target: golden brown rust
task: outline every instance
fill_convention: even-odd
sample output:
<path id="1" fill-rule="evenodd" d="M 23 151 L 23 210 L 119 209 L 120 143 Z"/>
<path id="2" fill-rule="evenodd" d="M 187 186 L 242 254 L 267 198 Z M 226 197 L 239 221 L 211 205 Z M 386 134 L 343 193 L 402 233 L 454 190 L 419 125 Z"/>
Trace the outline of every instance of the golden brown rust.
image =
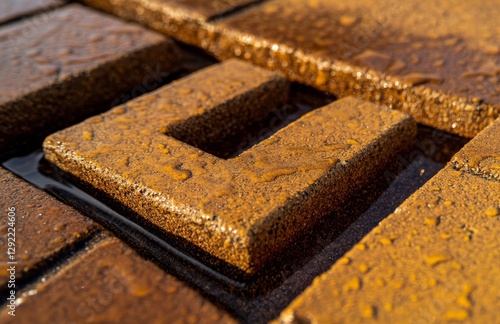
<path id="1" fill-rule="evenodd" d="M 205 49 L 221 59 L 237 57 L 273 70 L 279 70 L 290 78 L 330 92 L 340 97 L 353 96 L 383 104 L 411 114 L 418 122 L 471 138 L 500 115 L 500 63 L 499 59 L 500 25 L 496 22 L 500 12 L 499 1 L 406 1 L 402 4 L 393 0 L 378 1 L 376 5 L 367 0 L 341 1 L 319 0 L 279 0 L 269 1 L 219 21 L 199 20 L 194 13 L 153 0 L 120 1 L 102 0 L 87 0 L 90 4 L 123 17 L 133 19 L 173 37 Z M 145 12 L 139 13 L 138 7 Z"/>
<path id="2" fill-rule="evenodd" d="M 15 318 L 7 314 L 8 309 L 4 309 L 0 315 L 0 322 L 5 323 L 29 323 L 68 322 L 69 319 L 84 323 L 127 323 L 131 322 L 158 323 L 172 323 L 182 319 L 187 323 L 235 323 L 234 319 L 224 311 L 215 306 L 196 291 L 150 262 L 145 260 L 125 244 L 114 238 L 108 238 L 93 246 L 82 256 L 45 281 L 36 283 L 31 290 L 18 298 L 19 302 Z"/>
<path id="3" fill-rule="evenodd" d="M 488 213 L 500 207 L 500 182 L 485 179 L 466 173 L 455 174 L 452 166 L 448 165 L 419 190 L 408 199 L 360 242 L 367 248 L 353 248 L 328 271 L 314 280 L 313 284 L 287 307 L 276 322 L 283 323 L 309 322 L 314 323 L 362 323 L 370 312 L 361 311 L 354 305 L 367 305 L 373 310 L 371 318 L 381 323 L 394 322 L 408 323 L 431 322 L 444 322 L 450 320 L 482 323 L 495 322 L 498 312 L 498 292 L 500 288 L 500 271 L 497 263 L 500 258 L 500 220 L 497 214 L 489 218 Z M 395 237 L 391 244 L 385 244 L 380 237 Z M 439 219 L 438 223 L 429 226 L 426 219 Z"/>
<path id="4" fill-rule="evenodd" d="M 122 21 L 76 4 L 72 4 L 50 13 L 50 19 L 40 19 L 36 17 L 12 24 L 0 31 L 1 72 L 0 85 L 0 150 L 11 148 L 19 143 L 40 138 L 66 126 L 103 108 L 102 105 L 134 87 L 144 87 L 143 91 L 160 81 L 165 74 L 173 69 L 178 60 L 178 51 L 176 46 L 170 39 L 139 26 Z M 30 37 L 25 36 L 27 30 Z"/>
<path id="5" fill-rule="evenodd" d="M 192 75 L 118 108 L 123 114 L 117 114 L 113 111 L 50 136 L 44 143 L 46 157 L 63 169 L 111 195 L 156 225 L 197 245 L 211 254 L 249 273 L 254 272 L 295 237 L 373 177 L 399 150 L 412 144 L 416 130 L 415 124 L 409 116 L 351 98 L 341 100 L 310 113 L 233 159 L 224 160 L 206 153 L 179 140 L 201 147 L 221 137 L 228 136 L 246 122 L 263 117 L 278 104 L 284 101 L 288 92 L 288 82 L 281 76 L 236 60 L 231 60 Z M 81 140 L 82 130 L 93 131 L 92 141 Z M 189 94 L 179 96 L 179 89 L 193 89 Z M 153 131 L 146 136 L 141 132 L 146 129 Z M 126 165 L 121 161 L 128 157 Z M 134 122 L 124 122 L 123 118 Z"/>
<path id="6" fill-rule="evenodd" d="M 17 267 L 16 278 L 19 280 L 39 269 L 51 258 L 53 258 L 63 251 L 87 238 L 97 231 L 100 227 L 94 222 L 40 190 L 17 178 L 4 169 L 0 168 L 0 189 L 2 196 L 0 203 L 0 208 L 7 216 L 8 208 L 15 207 L 16 211 L 15 225 L 16 233 L 16 249 Z M 7 250 L 8 246 L 7 217 L 0 228 L 0 248 L 6 252 L 1 254 L 0 260 L 4 265 L 8 260 Z M 8 266 L 0 270 L 0 284 L 6 286 L 9 279 Z"/>

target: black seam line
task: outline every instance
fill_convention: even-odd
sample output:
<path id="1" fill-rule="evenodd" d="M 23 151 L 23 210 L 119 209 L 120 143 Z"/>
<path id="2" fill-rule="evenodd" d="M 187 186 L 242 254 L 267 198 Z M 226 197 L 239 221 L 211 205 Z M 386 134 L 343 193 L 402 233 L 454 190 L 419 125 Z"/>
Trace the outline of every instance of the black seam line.
<path id="1" fill-rule="evenodd" d="M 40 283 L 42 278 L 49 280 L 53 277 L 76 261 L 82 256 L 86 255 L 91 250 L 94 245 L 108 237 L 103 230 L 96 228 L 90 235 L 76 242 L 65 247 L 60 251 L 54 255 L 37 263 L 33 267 L 34 269 L 25 274 L 20 278 L 16 278 L 15 288 L 16 294 L 16 300 L 24 294 L 29 291 L 36 288 Z M 5 307 L 7 304 L 7 298 L 10 294 L 10 290 L 6 285 L 0 289 L 0 297 L 2 301 L 0 307 Z"/>
<path id="2" fill-rule="evenodd" d="M 259 6 L 268 1 L 269 0 L 258 0 L 256 1 L 248 4 L 244 4 L 235 7 L 219 14 L 209 17 L 205 22 L 210 23 L 215 22 L 219 20 L 223 20 L 230 17 L 231 16 L 236 15 L 242 12 L 255 7 Z"/>

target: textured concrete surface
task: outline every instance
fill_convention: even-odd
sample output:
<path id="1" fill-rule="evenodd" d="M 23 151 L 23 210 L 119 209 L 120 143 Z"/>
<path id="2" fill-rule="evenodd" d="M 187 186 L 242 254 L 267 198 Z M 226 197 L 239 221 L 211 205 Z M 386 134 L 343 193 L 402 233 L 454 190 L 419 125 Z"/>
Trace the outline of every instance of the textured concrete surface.
<path id="1" fill-rule="evenodd" d="M 451 163 L 455 169 L 473 174 L 492 180 L 500 181 L 500 119 L 498 119 L 467 144 L 461 151 L 452 158 Z"/>
<path id="2" fill-rule="evenodd" d="M 166 72 L 173 68 L 177 59 L 177 49 L 171 40 L 137 25 L 129 24 L 91 9 L 74 4 L 52 12 L 49 18 L 42 21 L 33 18 L 7 26 L 0 31 L 0 50 L 2 54 L 0 65 L 0 149 L 11 148 L 20 142 L 44 136 L 81 118 L 91 115 L 99 110 L 98 105 L 135 86 L 148 87 Z"/>
<path id="3" fill-rule="evenodd" d="M 429 323 L 436 322 L 457 322 L 492 323 L 498 320 L 500 277 L 498 263 L 500 256 L 500 182 L 493 180 L 486 180 L 479 176 L 455 170 L 448 165 L 401 205 L 366 236 L 328 271 L 314 280 L 313 284 L 284 310 L 277 322 L 284 323 L 308 322 L 317 323 L 346 322 L 352 323 L 371 322 Z M 459 155 L 470 153 L 470 147 L 466 147 Z"/>
<path id="4" fill-rule="evenodd" d="M 183 264 L 163 256 L 161 270 L 82 215 L 1 169 L 2 210 L 17 205 L 17 322 L 233 322 L 226 309 L 241 322 L 262 323 L 275 317 L 295 298 L 276 321 L 286 323 L 321 322 L 401 322 L 418 323 L 497 322 L 500 302 L 498 277 L 500 192 L 499 120 L 492 122 L 499 114 L 499 1 L 397 1 L 255 0 L 84 0 L 88 4 L 205 50 L 222 60 L 237 57 L 255 65 L 229 62 L 195 75 L 185 63 L 202 51 L 180 44 L 183 62 L 179 62 L 175 43 L 144 28 L 76 5 L 46 11 L 46 4 L 60 5 L 59 0 L 4 1 L 0 5 L 0 155 L 5 158 L 16 141 L 31 141 L 110 107 L 178 78 L 182 80 L 55 135 L 45 145 L 55 161 L 89 183 L 112 194 L 155 225 L 147 229 L 163 229 L 196 243 L 211 254 L 186 249 L 196 260 Z M 410 114 L 432 133 L 418 139 L 410 151 L 399 155 L 399 148 L 410 145 L 415 127 L 408 117 L 352 98 L 337 100 L 331 94 L 381 103 Z M 252 273 L 268 261 L 241 290 L 219 280 L 228 273 L 215 256 Z M 288 81 L 296 80 L 330 93 L 321 104 L 307 104 L 315 95 L 310 87 L 294 84 L 288 100 Z M 7 294 L 8 269 L 4 253 L 0 275 L 1 293 Z M 9 232 L 7 218 L 0 226 L 0 247 L 7 251 Z M 466 142 L 436 129 L 475 138 L 451 159 L 451 155 Z M 199 261 L 221 272 L 211 277 L 194 265 Z M 324 106 L 281 129 L 298 112 Z M 245 124 L 257 118 L 264 129 L 248 133 Z M 6 22 L 35 12 L 28 8 L 36 2 L 38 15 L 15 22 Z M 297 87 L 306 88 L 304 101 L 294 101 Z M 423 182 L 449 161 L 449 165 L 422 187 Z M 4 307 L 0 321 L 12 320 Z M 410 196 L 394 213 L 372 228 Z M 314 277 L 331 267 L 305 290 Z M 133 246 L 146 254 L 148 246 Z M 325 213 L 331 214 L 309 229 Z"/>
<path id="5" fill-rule="evenodd" d="M 472 137 L 494 120 L 500 114 L 499 79 L 499 31 L 496 17 L 500 14 L 498 1 L 479 2 L 437 1 L 406 1 L 404 5 L 392 0 L 384 0 L 374 5 L 371 1 L 363 0 L 340 2 L 325 0 L 282 0 L 268 1 L 221 19 L 206 21 L 184 28 L 176 21 L 179 17 L 188 22 L 197 19 L 193 13 L 185 9 L 174 10 L 164 3 L 148 0 L 135 2 L 131 7 L 123 1 L 91 0 L 90 4 L 123 17 L 135 20 L 182 41 L 204 48 L 219 58 L 239 57 L 270 69 L 282 71 L 290 78 L 329 91 L 339 97 L 354 96 L 380 103 L 411 114 L 418 122 L 467 137 Z M 174 28 L 163 22 L 172 22 Z"/>
<path id="6" fill-rule="evenodd" d="M 496 21 L 500 8 L 498 1 L 479 2 L 437 1 L 407 1 L 403 4 L 390 0 L 379 1 L 375 6 L 371 1 L 361 0 L 345 2 L 334 2 L 327 0 L 279 0 L 269 2 L 224 20 L 214 28 L 222 35 L 215 38 L 214 53 L 221 57 L 240 56 L 260 65 L 283 71 L 290 77 L 329 91 L 338 96 L 354 95 L 410 113 L 418 122 L 464 136 L 472 137 L 499 116 L 500 110 L 499 85 L 498 81 L 500 30 Z"/>
<path id="7" fill-rule="evenodd" d="M 20 280 L 28 274 L 32 274 L 52 259 L 57 258 L 61 253 L 69 251 L 73 246 L 86 239 L 99 229 L 98 225 L 86 217 L 40 190 L 19 179 L 6 170 L 0 168 L 0 189 L 2 196 L 0 203 L 0 210 L 6 214 L 9 208 L 15 207 L 15 231 L 11 230 L 6 217 L 0 226 L 0 247 L 1 251 L 0 262 L 4 265 L 9 261 L 7 251 L 10 242 L 14 242 L 14 255 L 17 262 L 16 279 Z M 4 289 L 9 278 L 8 267 L 3 266 L 0 273 L 0 286 Z"/>
<path id="8" fill-rule="evenodd" d="M 60 167 L 112 196 L 164 230 L 184 238 L 206 251 L 246 272 L 252 273 L 300 233 L 367 182 L 400 150 L 412 145 L 416 131 L 414 121 L 406 115 L 351 98 L 340 100 L 310 113 L 236 157 L 228 160 L 219 159 L 191 146 L 201 147 L 215 138 L 223 138 L 249 120 L 256 119 L 259 111 L 268 111 L 282 101 L 287 92 L 284 80 L 277 75 L 239 61 L 228 61 L 217 66 L 209 68 L 139 99 L 76 126 L 50 136 L 44 143 L 45 156 Z"/>
<path id="9" fill-rule="evenodd" d="M 158 31 L 171 35 L 175 35 L 175 38 L 192 45 L 198 44 L 200 32 L 205 29 L 209 22 L 218 20 L 221 16 L 246 6 L 256 3 L 262 2 L 262 0 L 215 0 L 211 1 L 197 0 L 175 0 L 171 1 L 157 0 L 84 0 L 84 3 L 95 8 L 111 13 L 120 17 L 138 22 Z"/>

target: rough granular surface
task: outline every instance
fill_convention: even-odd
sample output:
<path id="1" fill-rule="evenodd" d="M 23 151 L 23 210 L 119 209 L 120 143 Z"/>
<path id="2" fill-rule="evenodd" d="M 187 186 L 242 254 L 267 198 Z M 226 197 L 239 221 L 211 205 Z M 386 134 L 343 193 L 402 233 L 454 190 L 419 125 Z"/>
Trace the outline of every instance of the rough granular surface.
<path id="1" fill-rule="evenodd" d="M 201 22 L 193 28 L 175 24 L 175 29 L 165 25 L 161 21 L 175 21 L 180 15 L 186 22 L 196 18 L 189 10 L 172 10 L 169 5 L 155 1 L 145 0 L 129 8 L 123 1 L 91 0 L 91 4 L 127 18 L 134 19 L 181 40 L 204 48 L 219 58 L 237 57 L 274 70 L 280 70 L 290 78 L 330 92 L 339 97 L 354 96 L 389 106 L 411 114 L 418 122 L 471 138 L 500 115 L 500 46 L 500 28 L 496 18 L 500 15 L 499 1 L 406 1 L 402 4 L 393 0 L 378 1 L 376 5 L 367 0 L 342 1 L 318 0 L 283 0 L 267 1 L 224 19 Z M 141 11 L 147 12 L 147 18 L 143 18 Z"/>
<path id="2" fill-rule="evenodd" d="M 454 170 L 450 165 L 441 171 L 385 219 L 327 272 L 314 280 L 313 284 L 284 310 L 277 322 L 284 323 L 324 323 L 339 322 L 354 323 L 376 321 L 383 323 L 394 321 L 401 323 L 459 322 L 492 323 L 498 320 L 500 277 L 499 263 L 500 257 L 500 182 L 484 179 L 478 176 Z"/>
<path id="3" fill-rule="evenodd" d="M 143 97 L 48 137 L 44 143 L 46 158 L 68 172 L 104 191 L 165 231 L 184 238 L 211 254 L 251 274 L 300 233 L 366 183 L 400 150 L 413 144 L 416 128 L 414 121 L 407 115 L 352 98 L 343 99 L 308 114 L 236 157 L 225 161 L 192 146 L 202 147 L 216 138 L 225 138 L 247 121 L 263 116 L 287 97 L 288 84 L 281 76 L 236 60 L 232 60 L 204 70 Z"/>
<path id="4" fill-rule="evenodd" d="M 476 2 L 444 1 L 406 1 L 402 4 L 392 0 L 379 1 L 375 6 L 371 1 L 361 0 L 342 2 L 323 0 L 275 0 L 229 18 L 217 25 L 218 37 L 214 37 L 218 46 L 209 45 L 219 57 L 240 56 L 258 64 L 283 71 L 290 77 L 329 91 L 338 96 L 354 95 L 410 113 L 419 122 L 464 136 L 472 137 L 499 116 L 500 110 L 499 82 L 500 56 L 500 29 L 496 18 L 500 13 L 499 1 Z"/>
<path id="5" fill-rule="evenodd" d="M 500 181 L 500 119 L 498 119 L 467 144 L 463 149 L 454 156 L 451 162 L 455 169 L 481 176 L 487 179 Z"/>
<path id="6" fill-rule="evenodd" d="M 158 75 L 172 69 L 177 59 L 177 49 L 171 40 L 137 25 L 126 23 L 90 9 L 74 4 L 50 13 L 50 18 L 42 21 L 33 18 L 11 25 L 0 30 L 0 50 L 2 54 L 0 68 L 0 149 L 12 147 L 18 142 L 39 137 L 66 126 L 78 119 L 95 113 L 99 104 L 107 101 L 137 85 L 148 85 L 154 82 Z"/>
<path id="7" fill-rule="evenodd" d="M 9 316 L 5 308 L 0 315 L 0 320 L 4 323 L 60 323 L 64 322 L 85 323 L 137 323 L 142 321 L 146 323 L 235 323 L 234 319 L 225 312 L 219 309 L 194 290 L 162 270 L 152 263 L 143 259 L 129 247 L 115 238 L 110 238 L 96 244 L 84 255 L 79 257 L 55 275 L 36 285 L 30 291 L 19 298 L 15 317 Z"/>
<path id="8" fill-rule="evenodd" d="M 17 178 L 9 172 L 0 168 L 0 188 L 2 195 L 0 202 L 0 209 L 7 215 L 8 209 L 14 207 L 16 216 L 14 225 L 15 231 L 9 230 L 10 226 L 7 225 L 7 216 L 0 227 L 0 247 L 2 251 L 0 261 L 4 265 L 9 261 L 7 253 L 9 238 L 15 238 L 15 261 L 17 261 L 16 270 L 16 279 L 21 279 L 27 274 L 31 274 L 53 258 L 57 258 L 60 253 L 66 251 L 79 242 L 83 241 L 98 230 L 99 226 L 89 219 L 40 190 Z M 0 272 L 0 286 L 6 289 L 9 278 L 8 267 L 4 266 Z M 7 234 L 15 232 L 15 236 Z"/>
<path id="9" fill-rule="evenodd" d="M 202 0 L 175 0 L 171 1 L 157 0 L 83 0 L 86 4 L 124 18 L 136 21 L 158 31 L 171 35 L 175 35 L 175 38 L 190 44 L 197 44 L 199 40 L 198 33 L 207 26 L 207 22 L 216 19 L 217 17 L 254 3 L 260 2 L 263 0 L 214 0 L 210 1 Z"/>
<path id="10" fill-rule="evenodd" d="M 4 0 L 0 2 L 0 24 L 4 23 L 9 21 L 23 16 L 32 14 L 37 13 L 41 11 L 47 11 L 55 7 L 63 5 L 67 1 L 63 0 Z"/>

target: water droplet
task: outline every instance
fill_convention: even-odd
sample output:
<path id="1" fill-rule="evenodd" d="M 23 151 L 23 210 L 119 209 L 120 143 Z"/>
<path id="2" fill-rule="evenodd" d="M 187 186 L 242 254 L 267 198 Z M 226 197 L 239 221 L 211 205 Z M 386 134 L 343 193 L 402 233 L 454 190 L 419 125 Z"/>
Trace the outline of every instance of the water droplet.
<path id="1" fill-rule="evenodd" d="M 186 95 L 192 93 L 193 91 L 192 89 L 188 88 L 183 88 L 179 90 L 178 93 L 182 95 Z"/>
<path id="2" fill-rule="evenodd" d="M 88 41 L 91 43 L 96 43 L 101 41 L 102 39 L 103 41 L 103 36 L 99 34 L 93 34 L 88 37 Z"/>
<path id="3" fill-rule="evenodd" d="M 392 62 L 392 58 L 388 55 L 371 50 L 366 50 L 361 53 L 355 56 L 353 59 L 354 62 L 380 71 L 385 71 L 389 67 Z"/>
<path id="4" fill-rule="evenodd" d="M 365 251 L 367 249 L 367 245 L 364 243 L 359 243 L 355 245 L 356 248 L 361 251 Z"/>
<path id="5" fill-rule="evenodd" d="M 356 291 L 360 289 L 362 283 L 360 279 L 361 278 L 355 277 L 351 279 L 343 286 L 343 289 L 345 292 L 350 291 Z"/>
<path id="6" fill-rule="evenodd" d="M 60 223 L 55 225 L 54 225 L 53 229 L 56 231 L 61 231 L 65 229 L 66 228 L 66 224 L 64 223 Z"/>
<path id="7" fill-rule="evenodd" d="M 449 257 L 447 255 L 439 254 L 432 254 L 434 255 L 429 255 L 425 257 L 425 261 L 428 265 L 433 266 L 434 266 L 447 261 L 449 260 Z"/>
<path id="8" fill-rule="evenodd" d="M 187 170 L 183 170 L 175 166 L 169 165 L 167 165 L 164 169 L 174 180 L 183 181 L 189 179 L 192 175 L 191 171 Z"/>
<path id="9" fill-rule="evenodd" d="M 361 264 L 360 266 L 359 264 L 359 270 L 363 273 L 364 273 L 368 272 L 370 268 L 369 267 L 369 266 L 365 264 Z"/>
<path id="10" fill-rule="evenodd" d="M 339 259 L 338 262 L 339 264 L 346 265 L 350 264 L 351 260 L 350 259 L 346 257 L 343 257 Z"/>
<path id="11" fill-rule="evenodd" d="M 431 73 L 427 73 L 413 72 L 414 73 L 409 73 L 405 75 L 401 76 L 403 82 L 411 86 L 415 86 L 427 83 L 433 83 L 440 84 L 443 82 L 443 78 L 440 75 Z"/>
<path id="12" fill-rule="evenodd" d="M 50 76 L 57 75 L 59 71 L 59 68 L 55 65 L 42 64 L 38 64 L 37 67 L 42 73 L 42 74 L 46 76 Z"/>
<path id="13" fill-rule="evenodd" d="M 347 15 L 342 15 L 339 19 L 339 21 L 342 26 L 349 27 L 353 26 L 357 22 L 358 18 L 354 16 L 345 14 Z"/>
<path id="14" fill-rule="evenodd" d="M 437 226 L 439 222 L 439 219 L 437 218 L 425 218 L 425 223 L 428 225 L 433 226 Z"/>
<path id="15" fill-rule="evenodd" d="M 380 239 L 380 243 L 382 243 L 384 245 L 392 245 L 393 241 L 391 239 L 387 238 L 382 238 Z"/>
<path id="16" fill-rule="evenodd" d="M 500 73 L 500 65 L 499 65 L 492 61 L 486 61 L 488 62 L 483 62 L 479 68 L 472 70 L 467 71 L 462 74 L 462 77 L 466 78 L 475 77 L 495 76 Z"/>
<path id="17" fill-rule="evenodd" d="M 485 211 L 486 216 L 488 216 L 493 217 L 498 216 L 499 212 L 497 208 L 490 208 Z"/>
<path id="18" fill-rule="evenodd" d="M 450 310 L 446 312 L 445 317 L 448 320 L 456 320 L 461 321 L 466 320 L 469 316 L 468 312 L 464 310 L 458 309 L 454 310 Z"/>
<path id="19" fill-rule="evenodd" d="M 361 316 L 365 318 L 373 318 L 375 315 L 375 310 L 374 306 L 369 305 L 371 306 L 366 306 L 362 308 L 361 312 Z"/>
<path id="20" fill-rule="evenodd" d="M 88 131 L 84 131 L 82 135 L 82 138 L 87 141 L 91 141 L 93 138 L 93 133 Z"/>

